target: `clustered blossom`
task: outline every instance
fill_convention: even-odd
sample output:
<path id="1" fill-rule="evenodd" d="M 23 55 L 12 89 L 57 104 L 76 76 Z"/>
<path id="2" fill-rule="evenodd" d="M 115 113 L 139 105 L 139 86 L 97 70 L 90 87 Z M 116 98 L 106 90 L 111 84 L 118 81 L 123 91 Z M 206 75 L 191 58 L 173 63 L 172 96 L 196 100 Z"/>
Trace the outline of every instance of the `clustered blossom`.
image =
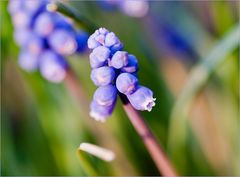
<path id="1" fill-rule="evenodd" d="M 19 65 L 25 70 L 31 72 L 39 69 L 43 77 L 49 81 L 57 83 L 61 82 L 65 78 L 68 67 L 69 67 L 64 57 L 73 54 L 77 52 L 82 52 L 86 49 L 88 34 L 82 31 L 76 31 L 73 26 L 70 20 L 58 13 L 53 11 L 49 11 L 47 7 L 51 2 L 51 0 L 10 0 L 9 3 L 8 9 L 11 15 L 14 28 L 14 37 L 17 44 L 21 47 L 21 51 L 19 57 Z"/>
<path id="2" fill-rule="evenodd" d="M 114 109 L 116 103 L 117 97 L 118 92 L 127 96 L 131 104 L 135 109 L 143 111 L 145 110 L 150 111 L 155 104 L 155 98 L 153 98 L 153 92 L 149 89 L 145 87 L 140 85 L 137 76 L 138 66 L 138 62 L 137 58 L 133 55 L 123 50 L 123 45 L 115 34 L 111 32 L 104 28 L 99 28 L 95 33 L 90 36 L 88 40 L 88 47 L 93 50 L 90 56 L 90 64 L 92 68 L 91 78 L 94 83 L 98 87 L 94 94 L 92 102 L 90 106 L 90 116 L 100 121 L 105 121 L 107 117 L 111 115 Z"/>

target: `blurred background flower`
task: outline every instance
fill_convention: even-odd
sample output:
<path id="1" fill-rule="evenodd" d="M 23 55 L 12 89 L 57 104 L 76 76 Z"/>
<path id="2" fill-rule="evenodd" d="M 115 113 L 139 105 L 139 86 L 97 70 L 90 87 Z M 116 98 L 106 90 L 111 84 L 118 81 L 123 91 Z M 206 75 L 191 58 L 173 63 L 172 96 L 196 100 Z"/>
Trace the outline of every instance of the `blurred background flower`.
<path id="1" fill-rule="evenodd" d="M 68 65 L 63 56 L 71 55 L 77 52 L 83 52 L 86 47 L 87 40 L 88 36 L 86 32 L 80 31 L 77 32 L 74 28 L 72 23 L 65 17 L 58 13 L 53 11 L 51 12 L 48 7 L 52 1 L 50 0 L 45 0 L 41 1 L 37 0 L 30 0 L 26 1 L 22 0 L 10 0 L 8 6 L 8 10 L 11 15 L 14 28 L 14 34 L 15 40 L 21 48 L 21 53 L 19 59 L 19 64 L 24 70 L 29 71 L 34 71 L 39 69 L 43 77 L 48 80 L 52 82 L 57 83 L 62 82 L 66 76 L 66 73 L 68 69 Z"/>
<path id="2" fill-rule="evenodd" d="M 122 108 L 120 103 L 116 103 L 112 118 L 102 125 L 88 117 L 88 104 L 95 90 L 94 84 L 90 81 L 91 69 L 88 58 L 89 52 L 84 52 L 80 55 L 68 55 L 80 51 L 84 51 L 82 45 L 76 48 L 76 44 L 87 39 L 78 35 L 78 29 L 82 29 L 81 24 L 77 24 L 77 20 L 67 18 L 55 12 L 57 17 L 52 19 L 53 13 L 42 9 L 39 5 L 46 1 L 26 1 L 16 0 L 17 6 L 9 6 L 12 1 L 1 1 L 1 69 L 2 82 L 1 87 L 2 96 L 1 103 L 1 175 L 16 175 L 20 176 L 31 175 L 112 175 L 159 175 L 157 170 L 142 142 L 129 122 Z M 126 50 L 136 56 L 140 70 L 138 74 L 142 85 L 151 88 L 156 98 L 156 105 L 151 112 L 141 112 L 150 127 L 170 156 L 173 163 L 181 175 L 240 175 L 239 166 L 240 161 L 239 138 L 239 45 L 233 42 L 239 39 L 235 32 L 230 32 L 239 21 L 239 1 L 143 1 L 141 6 L 140 1 L 131 2 L 126 0 L 124 5 L 112 1 L 111 10 L 104 9 L 101 1 L 65 1 L 79 13 L 97 25 L 105 27 L 116 34 L 123 43 Z M 83 96 L 76 99 L 66 88 L 65 83 L 54 84 L 47 81 L 37 72 L 31 73 L 23 71 L 20 67 L 24 68 L 28 71 L 39 69 L 37 56 L 39 53 L 49 59 L 46 65 L 57 71 L 49 72 L 48 68 L 40 69 L 44 77 L 61 80 L 62 72 L 68 66 L 75 72 L 84 92 Z M 116 156 L 112 162 L 106 162 L 86 153 L 76 154 L 77 148 L 81 142 L 88 142 L 112 150 Z M 222 64 L 218 65 L 214 60 L 223 56 Z M 51 40 L 46 37 L 52 30 L 57 32 L 52 33 Z M 37 9 L 41 9 L 37 15 L 31 15 Z M 34 25 L 32 19 L 38 20 L 39 25 Z M 27 37 L 31 44 L 24 44 Z M 27 4 L 23 7 L 19 8 L 18 4 Z M 189 90 L 189 88 L 197 89 L 197 92 Z M 132 3 L 139 3 L 133 7 Z M 64 48 L 65 38 L 67 43 Z"/>
<path id="3" fill-rule="evenodd" d="M 102 9 L 109 11 L 112 11 L 117 9 L 121 11 L 124 14 L 131 17 L 135 17 L 138 18 L 143 17 L 148 14 L 149 8 L 149 2 L 146 0 L 130 0 L 132 1 L 126 0 L 103 0 L 101 1 L 96 1 Z"/>

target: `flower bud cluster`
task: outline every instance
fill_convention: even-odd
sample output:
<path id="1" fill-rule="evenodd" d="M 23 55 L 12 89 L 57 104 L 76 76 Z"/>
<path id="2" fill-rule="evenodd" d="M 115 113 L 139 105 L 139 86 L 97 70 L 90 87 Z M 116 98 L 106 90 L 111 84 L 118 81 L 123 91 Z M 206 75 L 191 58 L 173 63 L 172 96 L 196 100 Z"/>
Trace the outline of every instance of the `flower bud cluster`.
<path id="1" fill-rule="evenodd" d="M 21 48 L 21 52 L 19 56 L 19 65 L 25 70 L 30 72 L 39 69 L 43 77 L 49 81 L 57 83 L 61 82 L 65 78 L 68 67 L 67 62 L 64 57 L 78 52 L 82 52 L 86 49 L 87 43 L 88 34 L 82 31 L 76 31 L 73 26 L 70 20 L 58 13 L 54 11 L 49 11 L 48 7 L 52 0 L 10 0 L 8 8 L 9 12 L 11 15 L 14 28 L 14 37 L 16 42 Z"/>
<path id="2" fill-rule="evenodd" d="M 91 78 L 94 83 L 98 88 L 95 92 L 93 98 L 90 108 L 90 116 L 100 121 L 105 121 L 105 119 L 111 115 L 114 109 L 116 103 L 117 97 L 118 92 L 127 96 L 131 104 L 135 109 L 144 111 L 145 110 L 151 111 L 152 108 L 155 104 L 155 98 L 153 98 L 153 92 L 149 89 L 145 87 L 140 85 L 137 76 L 138 66 L 138 62 L 137 58 L 133 55 L 123 50 L 123 45 L 115 34 L 111 32 L 104 28 L 99 28 L 95 33 L 90 36 L 88 40 L 88 47 L 93 50 L 90 56 L 90 64 L 92 68 Z"/>

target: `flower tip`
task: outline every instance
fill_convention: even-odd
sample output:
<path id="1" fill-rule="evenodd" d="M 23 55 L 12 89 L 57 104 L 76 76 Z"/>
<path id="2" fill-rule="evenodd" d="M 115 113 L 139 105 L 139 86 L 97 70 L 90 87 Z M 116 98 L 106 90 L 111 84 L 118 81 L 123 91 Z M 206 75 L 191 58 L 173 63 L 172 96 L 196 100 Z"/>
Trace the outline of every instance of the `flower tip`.
<path id="1" fill-rule="evenodd" d="M 152 108 L 156 105 L 155 100 L 156 102 L 156 98 L 151 98 L 153 99 L 149 100 L 148 104 L 146 106 L 146 110 L 149 112 L 151 112 Z"/>
<path id="2" fill-rule="evenodd" d="M 97 31 L 101 34 L 105 35 L 106 34 L 110 32 L 106 29 L 107 28 L 101 27 L 97 30 L 95 31 Z"/>
<path id="3" fill-rule="evenodd" d="M 102 123 L 106 122 L 106 118 L 97 113 L 98 112 L 91 111 L 89 115 L 90 115 L 90 117 L 97 121 L 102 122 Z"/>

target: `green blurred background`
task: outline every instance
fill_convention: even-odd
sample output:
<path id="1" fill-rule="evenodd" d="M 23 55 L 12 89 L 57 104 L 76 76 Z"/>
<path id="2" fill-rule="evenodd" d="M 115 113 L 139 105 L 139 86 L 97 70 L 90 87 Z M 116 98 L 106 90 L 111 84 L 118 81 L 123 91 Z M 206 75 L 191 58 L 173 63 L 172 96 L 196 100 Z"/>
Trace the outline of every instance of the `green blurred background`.
<path id="1" fill-rule="evenodd" d="M 152 112 L 141 112 L 146 121 L 169 156 L 180 175 L 240 175 L 240 158 L 239 71 L 239 45 L 228 52 L 220 64 L 213 65 L 208 80 L 204 80 L 195 93 L 188 93 L 187 89 L 198 85 L 201 81 L 201 72 L 191 83 L 192 76 L 200 65 L 207 68 L 211 62 L 203 62 L 228 33 L 239 21 L 239 1 L 149 1 L 150 8 L 148 14 L 142 18 L 135 18 L 127 16 L 118 9 L 112 10 L 107 10 L 101 7 L 97 1 L 68 1 L 67 3 L 98 26 L 104 27 L 116 33 L 129 53 L 136 55 L 140 63 L 139 78 L 141 83 L 152 89 L 157 100 Z M 90 80 L 90 67 L 88 59 L 88 54 L 69 57 L 68 60 L 76 73 L 78 81 L 85 97 L 75 98 L 65 83 L 59 84 L 50 83 L 42 78 L 39 73 L 28 73 L 19 68 L 17 61 L 19 50 L 13 39 L 13 29 L 7 9 L 7 1 L 1 1 L 1 113 L 1 175 L 35 176 L 40 175 L 76 175 L 126 175 L 130 176 L 139 175 L 160 175 L 139 137 L 124 112 L 120 100 L 112 116 L 104 123 L 97 122 L 88 117 L 88 104 L 96 88 Z M 83 153 L 80 158 L 76 150 L 81 142 L 89 142 L 112 150 L 116 155 L 116 159 L 112 162 L 105 162 L 93 156 Z M 222 52 L 228 43 L 226 42 L 222 46 Z"/>

